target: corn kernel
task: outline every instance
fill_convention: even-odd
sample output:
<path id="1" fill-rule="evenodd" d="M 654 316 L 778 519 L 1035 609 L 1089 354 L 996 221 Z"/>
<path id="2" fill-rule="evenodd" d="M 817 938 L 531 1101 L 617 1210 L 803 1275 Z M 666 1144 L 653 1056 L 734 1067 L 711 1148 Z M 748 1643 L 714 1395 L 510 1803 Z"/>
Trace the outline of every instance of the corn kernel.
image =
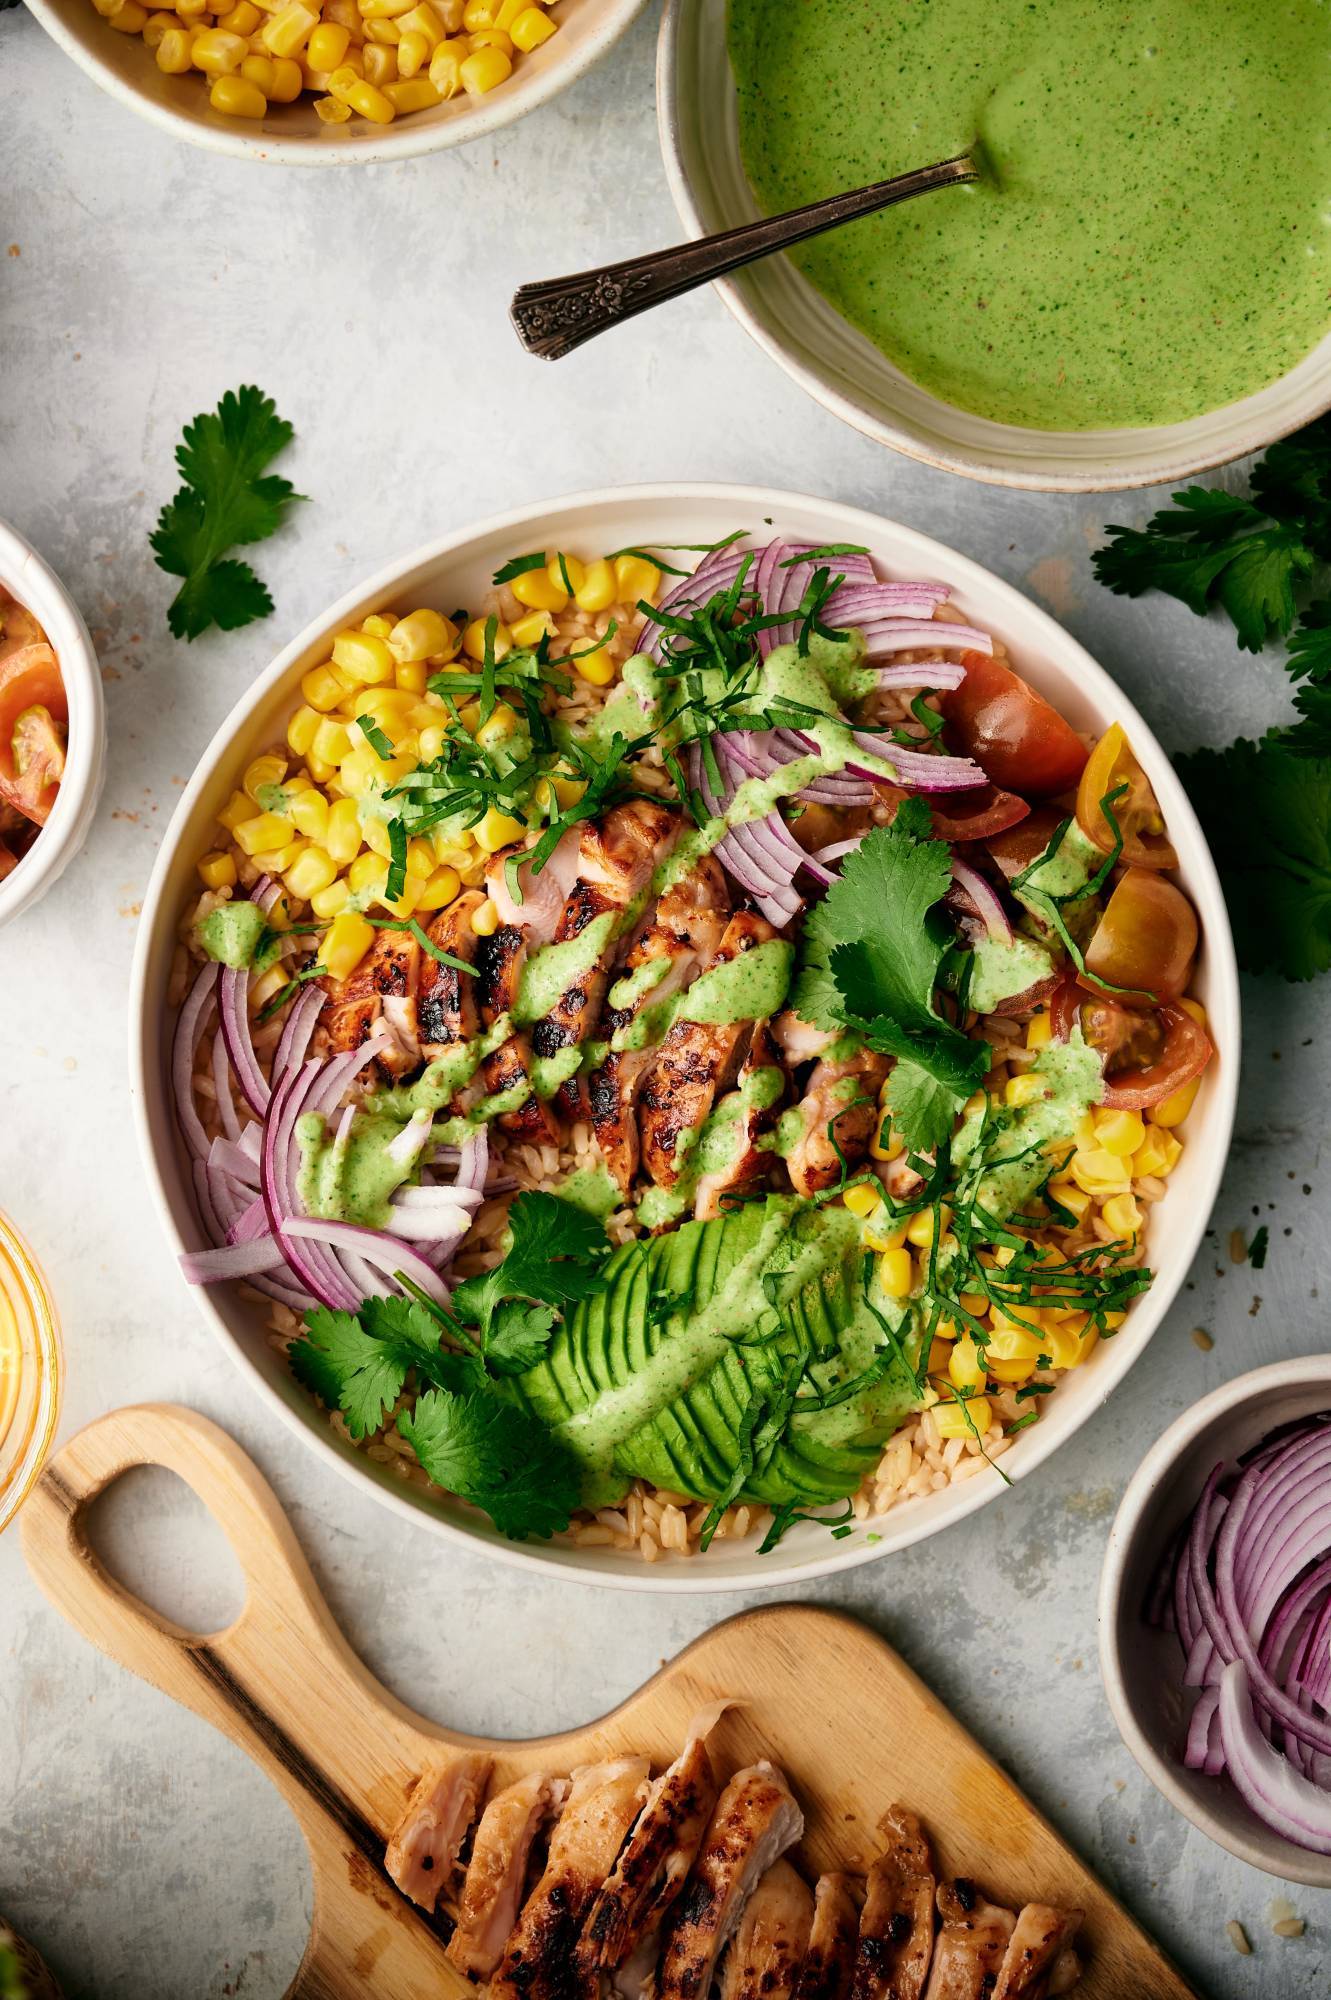
<path id="1" fill-rule="evenodd" d="M 433 725 L 422 729 L 419 733 L 419 743 L 421 762 L 432 763 L 441 753 L 447 737 L 447 727 L 443 725 Z"/>
<path id="2" fill-rule="evenodd" d="M 914 1280 L 914 1268 L 909 1252 L 904 1248 L 895 1248 L 882 1253 L 878 1261 L 878 1275 L 881 1289 L 888 1298 L 903 1299 L 909 1296 Z"/>
<path id="3" fill-rule="evenodd" d="M 864 1181 L 846 1189 L 842 1197 L 844 1206 L 859 1218 L 866 1219 L 876 1211 L 880 1203 L 880 1195 L 877 1187 Z"/>
<path id="4" fill-rule="evenodd" d="M 456 647 L 456 626 L 435 610 L 427 607 L 415 611 L 400 619 L 392 626 L 386 642 L 393 659 L 399 664 L 451 657 Z"/>
<path id="5" fill-rule="evenodd" d="M 169 29 L 157 44 L 155 55 L 157 65 L 164 74 L 183 74 L 191 68 L 190 48 L 191 38 L 186 29 Z"/>
<path id="6" fill-rule="evenodd" d="M 974 1338 L 968 1335 L 957 1341 L 953 1348 L 948 1365 L 948 1375 L 955 1388 L 964 1391 L 977 1391 L 983 1388 L 986 1378 L 986 1371 L 983 1358 Z"/>
<path id="7" fill-rule="evenodd" d="M 347 695 L 350 687 L 355 685 L 348 676 L 333 667 L 330 662 L 312 668 L 301 679 L 301 692 L 307 704 L 321 713 L 327 713 L 336 708 Z"/>
<path id="8" fill-rule="evenodd" d="M 1128 1192 L 1130 1185 L 1130 1173 L 1127 1161 L 1103 1149 L 1079 1147 L 1074 1155 L 1071 1166 L 1071 1176 L 1078 1186 L 1091 1195 L 1103 1195 Z"/>
<path id="9" fill-rule="evenodd" d="M 471 921 L 471 927 L 473 934 L 479 937 L 493 936 L 499 927 L 499 912 L 493 901 L 487 897 L 474 912 Z"/>
<path id="10" fill-rule="evenodd" d="M 267 92 L 271 102 L 285 104 L 295 102 L 303 88 L 303 79 L 299 63 L 292 58 L 274 56 L 274 73 L 271 85 Z"/>
<path id="11" fill-rule="evenodd" d="M 109 26 L 125 34 L 140 35 L 148 20 L 148 9 L 135 0 L 122 0 L 106 18 Z"/>
<path id="12" fill-rule="evenodd" d="M 529 609 L 553 612 L 563 611 L 568 601 L 568 593 L 564 586 L 556 565 L 552 564 L 517 575 L 511 581 L 509 587 L 520 602 Z"/>
<path id="13" fill-rule="evenodd" d="M 1044 1336 L 1043 1349 L 1055 1369 L 1065 1369 L 1080 1365 L 1084 1357 L 1084 1330 L 1089 1322 L 1086 1314 L 1076 1314 L 1063 1323 L 1049 1326 Z"/>
<path id="14" fill-rule="evenodd" d="M 513 844 L 522 838 L 526 830 L 523 822 L 490 807 L 473 830 L 477 844 L 488 853 L 493 853 Z"/>
<path id="15" fill-rule="evenodd" d="M 315 893 L 328 887 L 337 876 L 337 865 L 324 849 L 311 843 L 284 874 L 284 884 L 292 895 L 308 902 Z"/>
<path id="16" fill-rule="evenodd" d="M 1105 1203 L 1102 1212 L 1104 1220 L 1113 1231 L 1116 1238 L 1127 1240 L 1135 1238 L 1142 1228 L 1142 1215 L 1140 1207 L 1132 1195 L 1128 1193 L 1116 1196 Z"/>
<path id="17" fill-rule="evenodd" d="M 173 12 L 158 10 L 149 15 L 141 32 L 145 45 L 154 50 L 159 46 L 164 35 L 169 31 L 177 28 L 181 25 L 179 17 Z"/>
<path id="18" fill-rule="evenodd" d="M 494 26 L 500 0 L 465 0 L 461 25 L 469 32 Z"/>
<path id="19" fill-rule="evenodd" d="M 249 52 L 248 44 L 245 38 L 213 27 L 195 35 L 191 47 L 191 60 L 194 67 L 213 77 L 228 75 L 238 70 L 241 62 Z"/>
<path id="20" fill-rule="evenodd" d="M 305 54 L 305 60 L 313 70 L 330 73 L 342 63 L 350 43 L 350 32 L 348 28 L 328 21 L 321 21 L 311 34 Z"/>
<path id="21" fill-rule="evenodd" d="M 456 870 L 450 867 L 437 869 L 425 879 L 417 894 L 417 909 L 427 911 L 435 911 L 446 907 L 454 901 L 461 889 L 461 880 Z"/>
<path id="22" fill-rule="evenodd" d="M 250 0 L 238 0 L 228 11 L 218 14 L 216 24 L 221 29 L 241 35 L 247 39 L 260 28 L 263 18 L 260 8 Z"/>
<path id="23" fill-rule="evenodd" d="M 275 965 L 251 982 L 248 993 L 248 1004 L 251 1012 L 258 1012 L 280 993 L 288 983 L 287 973 L 281 965 Z"/>
<path id="24" fill-rule="evenodd" d="M 367 44 L 363 52 L 363 73 L 365 84 L 380 96 L 384 95 L 380 87 L 397 79 L 396 49 L 383 45 L 377 37 Z M 393 101 L 385 96 L 383 100 L 391 106 Z M 381 118 L 372 122 L 388 122 Z"/>
<path id="25" fill-rule="evenodd" d="M 475 52 L 484 49 L 498 50 L 511 60 L 514 50 L 512 39 L 508 34 L 497 28 L 490 28 L 471 33 L 468 38 L 470 49 Z"/>
<path id="26" fill-rule="evenodd" d="M 1208 1024 L 1208 1018 L 1206 1009 L 1200 1002 L 1192 998 L 1186 997 L 1179 1000 L 1177 1004 L 1186 1013 L 1200 1026 L 1206 1028 Z"/>
<path id="27" fill-rule="evenodd" d="M 1160 1103 L 1150 1109 L 1148 1115 L 1152 1124 L 1167 1130 L 1171 1130 L 1183 1123 L 1193 1107 L 1200 1085 L 1200 1077 L 1183 1085 Z"/>
<path id="28" fill-rule="evenodd" d="M 654 604 L 661 585 L 662 574 L 659 568 L 644 557 L 628 554 L 614 558 L 614 570 L 619 601 L 630 604 L 645 600 Z"/>
<path id="29" fill-rule="evenodd" d="M 928 1249 L 933 1243 L 936 1225 L 936 1215 L 934 1208 L 930 1207 L 918 1211 L 910 1217 L 906 1227 L 906 1239 L 916 1247 Z M 937 1213 L 937 1219 L 943 1230 L 947 1230 L 952 1218 L 952 1211 L 948 1203 L 939 1203 Z"/>
<path id="30" fill-rule="evenodd" d="M 1091 1195 L 1070 1180 L 1050 1181 L 1048 1188 L 1049 1197 L 1073 1215 L 1077 1224 L 1083 1222 L 1091 1204 Z M 1069 1226 L 1055 1222 L 1055 1226 Z"/>
<path id="31" fill-rule="evenodd" d="M 299 833 L 313 841 L 322 842 L 327 829 L 330 808 L 326 797 L 312 786 L 292 791 L 289 803 L 289 817 Z"/>
<path id="32" fill-rule="evenodd" d="M 992 1418 L 992 1408 L 988 1399 L 980 1394 L 941 1402 L 932 1407 L 931 1417 L 940 1437 L 945 1440 L 956 1438 L 983 1437 L 990 1429 Z"/>
<path id="33" fill-rule="evenodd" d="M 1118 1157 L 1126 1157 L 1136 1152 L 1145 1135 L 1145 1125 L 1139 1113 L 1129 1110 L 1096 1111 L 1093 1118 L 1095 1133 L 1098 1146 Z"/>
<path id="34" fill-rule="evenodd" d="M 390 683 L 393 675 L 393 656 L 384 640 L 373 635 L 352 630 L 344 630 L 335 637 L 332 648 L 332 663 L 344 672 L 355 684 L 372 686 Z"/>
<path id="35" fill-rule="evenodd" d="M 1047 1086 L 1044 1079 L 1034 1072 L 1026 1072 L 1009 1078 L 1004 1090 L 1004 1102 L 1008 1107 L 1019 1108 L 1043 1099 L 1047 1093 Z"/>
<path id="36" fill-rule="evenodd" d="M 423 36 L 431 53 L 445 39 L 446 30 L 430 0 L 421 0 L 406 13 L 396 18 L 404 38 L 411 33 Z"/>
<path id="37" fill-rule="evenodd" d="M 543 611 L 534 611 L 515 621 L 511 628 L 512 637 L 517 646 L 526 648 L 537 646 L 542 638 L 553 636 L 556 629 L 554 620 L 550 613 Z"/>
<path id="38" fill-rule="evenodd" d="M 229 832 L 234 832 L 235 827 L 243 821 L 253 817 L 253 803 L 243 791 L 234 791 L 227 805 L 218 815 L 218 822 Z"/>
<path id="39" fill-rule="evenodd" d="M 399 662 L 394 668 L 395 684 L 397 689 L 421 697 L 426 694 L 430 672 L 429 663 L 422 661 Z"/>
<path id="40" fill-rule="evenodd" d="M 348 905 L 351 895 L 350 886 L 346 879 L 339 877 L 310 897 L 310 904 L 315 916 L 324 921 L 328 921 L 335 917 Z"/>
<path id="41" fill-rule="evenodd" d="M 406 865 L 409 874 L 423 881 L 435 872 L 435 858 L 432 844 L 426 839 L 418 837 L 408 841 Z"/>
<path id="42" fill-rule="evenodd" d="M 247 855 L 252 856 L 279 851 L 291 842 L 291 826 L 285 819 L 269 812 L 264 812 L 242 822 L 233 829 L 237 843 Z"/>
<path id="43" fill-rule="evenodd" d="M 321 717 L 311 744 L 311 755 L 324 765 L 339 765 L 352 749 L 352 741 L 348 728 L 341 720 L 331 717 Z"/>
<path id="44" fill-rule="evenodd" d="M 324 718 L 315 710 L 303 704 L 295 712 L 288 723 L 286 735 L 288 746 L 298 755 L 304 757 L 308 755 L 316 733 Z"/>
<path id="45" fill-rule="evenodd" d="M 1022 1319 L 1038 1327 L 1039 1331 L 1031 1331 L 996 1308 L 991 1316 L 992 1331 L 985 1350 L 987 1362 L 1023 1362 L 1028 1371 L 1044 1348 L 1045 1329 L 1039 1325 L 1038 1310 L 1022 1306 Z"/>
<path id="46" fill-rule="evenodd" d="M 252 53 L 243 59 L 239 71 L 240 76 L 254 83 L 268 97 L 276 74 L 276 60 L 266 55 Z"/>
<path id="47" fill-rule="evenodd" d="M 291 57 L 302 48 L 319 19 L 317 11 L 298 0 L 290 0 L 290 4 L 284 6 L 267 20 L 259 33 L 266 49 L 274 56 Z"/>
<path id="48" fill-rule="evenodd" d="M 1050 1043 L 1052 1035 L 1052 1026 L 1050 1016 L 1047 1010 L 1042 1009 L 1031 1017 L 1027 1024 L 1025 1042 L 1028 1050 L 1040 1050 Z"/>
<path id="49" fill-rule="evenodd" d="M 470 94 L 477 95 L 486 94 L 507 80 L 512 72 L 512 59 L 500 49 L 493 47 L 482 47 L 469 54 L 461 61 L 460 74 L 462 86 Z"/>
<path id="50" fill-rule="evenodd" d="M 501 701 L 497 703 L 493 712 L 486 722 L 479 725 L 476 731 L 476 740 L 479 746 L 487 750 L 499 747 L 511 739 L 518 727 L 518 717 L 510 704 Z"/>
<path id="51" fill-rule="evenodd" d="M 342 124 L 348 122 L 353 115 L 350 106 L 330 96 L 316 98 L 314 107 L 316 114 L 324 124 Z"/>
<path id="52" fill-rule="evenodd" d="M 333 918 L 321 949 L 321 959 L 330 975 L 340 981 L 348 978 L 375 941 L 376 931 L 361 915 L 344 910 Z"/>
<path id="53" fill-rule="evenodd" d="M 537 6 L 527 5 L 516 17 L 510 31 L 514 45 L 521 52 L 530 53 L 554 35 L 558 25 Z"/>
<path id="54" fill-rule="evenodd" d="M 363 897 L 381 887 L 387 880 L 387 867 L 384 858 L 372 851 L 368 850 L 357 855 L 347 871 L 347 878 L 354 893 Z"/>
<path id="55" fill-rule="evenodd" d="M 972 1318 L 981 1319 L 988 1310 L 989 1302 L 984 1293 L 960 1293 L 958 1297 L 958 1304 L 962 1311 L 970 1314 Z"/>
<path id="56" fill-rule="evenodd" d="M 432 55 L 429 70 L 430 80 L 439 91 L 442 99 L 447 100 L 457 95 L 462 88 L 462 63 L 468 52 L 464 43 L 446 40 L 437 45 Z"/>
<path id="57" fill-rule="evenodd" d="M 1173 1171 L 1184 1148 L 1168 1129 L 1152 1125 L 1147 1127 L 1142 1145 L 1132 1157 L 1131 1170 L 1134 1179 L 1149 1177 L 1166 1178 Z"/>
<path id="58" fill-rule="evenodd" d="M 338 866 L 344 867 L 355 860 L 362 846 L 359 817 L 355 800 L 351 798 L 337 800 L 329 809 L 326 830 L 322 838 L 323 844 Z"/>
<path id="59" fill-rule="evenodd" d="M 868 1225 L 864 1232 L 865 1247 L 876 1253 L 899 1249 L 906 1243 L 906 1221 L 890 1222 L 883 1209 L 881 1219 Z"/>
<path id="60" fill-rule="evenodd" d="M 468 656 L 479 663 L 485 660 L 487 619 L 479 618 L 470 623 L 463 634 L 462 647 Z M 496 621 L 493 636 L 493 657 L 497 660 L 503 660 L 512 649 L 512 633 L 502 621 Z"/>
<path id="61" fill-rule="evenodd" d="M 901 1157 L 905 1150 L 904 1143 L 891 1132 L 890 1114 L 885 1111 L 879 1121 L 878 1128 L 870 1144 L 870 1153 L 873 1158 L 882 1162 L 889 1162 Z"/>
<path id="62" fill-rule="evenodd" d="M 574 600 L 580 610 L 590 613 L 603 612 L 616 602 L 617 588 L 615 572 L 609 560 L 601 557 L 586 566 L 580 582 L 575 578 Z"/>
<path id="63" fill-rule="evenodd" d="M 427 67 L 432 48 L 426 37 L 417 30 L 402 34 L 398 46 L 398 63 L 399 75 L 404 79 L 415 79 L 421 71 Z M 439 100 L 437 91 L 434 102 Z"/>
<path id="64" fill-rule="evenodd" d="M 601 646 L 581 653 L 574 660 L 576 672 L 585 682 L 600 687 L 608 686 L 616 677 L 619 669 L 607 646 Z"/>
<path id="65" fill-rule="evenodd" d="M 220 850 L 206 853 L 197 864 L 197 871 L 202 882 L 206 888 L 215 890 L 236 885 L 237 871 L 234 857 L 229 853 Z"/>
<path id="66" fill-rule="evenodd" d="M 261 793 L 282 782 L 288 769 L 287 759 L 277 754 L 265 754 L 253 760 L 246 769 L 242 780 L 245 793 L 257 804 L 262 804 Z"/>

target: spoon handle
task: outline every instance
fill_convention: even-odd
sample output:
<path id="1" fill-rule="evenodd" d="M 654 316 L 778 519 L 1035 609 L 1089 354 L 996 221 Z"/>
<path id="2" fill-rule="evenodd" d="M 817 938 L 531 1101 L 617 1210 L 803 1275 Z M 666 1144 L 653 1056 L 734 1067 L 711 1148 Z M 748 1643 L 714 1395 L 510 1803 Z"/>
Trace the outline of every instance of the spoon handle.
<path id="1" fill-rule="evenodd" d="M 677 297 L 760 258 L 792 246 L 833 227 L 938 188 L 977 181 L 980 173 L 970 156 L 959 156 L 781 214 L 599 269 L 522 286 L 514 296 L 509 314 L 525 348 L 547 359 L 559 359 L 598 334 L 662 302 Z"/>

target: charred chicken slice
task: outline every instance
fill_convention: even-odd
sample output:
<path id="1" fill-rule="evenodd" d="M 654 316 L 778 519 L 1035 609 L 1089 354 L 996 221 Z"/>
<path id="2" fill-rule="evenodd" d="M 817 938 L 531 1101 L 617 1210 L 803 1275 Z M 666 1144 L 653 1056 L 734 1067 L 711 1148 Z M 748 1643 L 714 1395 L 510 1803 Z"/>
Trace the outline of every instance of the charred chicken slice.
<path id="1" fill-rule="evenodd" d="M 720 1983 L 720 2000 L 791 2000 L 807 1953 L 814 1910 L 813 1893 L 786 1860 L 778 1860 L 766 1873 L 747 1904 L 727 1954 Z"/>
<path id="2" fill-rule="evenodd" d="M 467 1753 L 452 1757 L 446 1764 L 420 1777 L 386 1848 L 385 1868 L 402 1893 L 427 1911 L 432 1911 L 449 1881 L 491 1772 L 494 1760 L 488 1755 Z"/>
<path id="3" fill-rule="evenodd" d="M 711 1023 L 682 1020 L 672 1027 L 649 1067 L 639 1090 L 639 1121 L 643 1164 L 657 1186 L 672 1187 L 682 1174 L 688 1148 L 680 1143 L 686 1135 L 699 1133 L 719 1095 L 731 1087 L 747 1054 L 754 1030 L 753 1021 Z M 773 927 L 757 914 L 740 911 L 729 920 L 712 965 L 727 964 L 777 935 Z"/>
<path id="4" fill-rule="evenodd" d="M 361 1047 L 381 1024 L 391 1029 L 392 1041 L 376 1058 L 377 1067 L 390 1079 L 405 1075 L 420 1065 L 421 1055 L 417 1015 L 417 999 L 422 951 L 411 934 L 381 930 L 369 951 L 347 981 L 337 981 L 325 975 L 321 982 L 329 1000 L 322 1019 L 333 1052 L 350 1051 Z"/>
<path id="5" fill-rule="evenodd" d="M 935 1882 L 929 1850 L 918 1818 L 901 1805 L 892 1806 L 879 1824 L 885 1839 L 885 1850 L 868 1871 L 853 1984 L 853 2000 L 921 2000 L 932 1954 Z"/>
<path id="6" fill-rule="evenodd" d="M 849 2000 L 854 1971 L 859 1921 L 859 1899 L 850 1877 L 836 1872 L 820 1876 L 814 1892 L 814 1911 L 808 1949 L 796 1988 L 796 2000 Z"/>
<path id="7" fill-rule="evenodd" d="M 422 1056 L 427 1063 L 476 1035 L 479 1023 L 474 977 L 423 953 L 417 995 L 417 1022 Z M 479 890 L 467 891 L 434 919 L 427 933 L 433 945 L 464 963 L 474 965 L 478 940 L 472 926 L 472 919 L 485 899 Z"/>
<path id="8" fill-rule="evenodd" d="M 998 1975 L 992 2000 L 1046 2000 L 1046 1996 L 1066 1992 L 1079 1976 L 1080 1966 L 1071 1948 L 1084 1916 L 1080 1910 L 1067 1911 L 1034 1902 L 1020 1909 Z"/>
<path id="9" fill-rule="evenodd" d="M 720 1796 L 689 1882 L 666 1921 L 656 1986 L 656 2000 L 708 2000 L 717 1963 L 759 1881 L 775 1861 L 802 1836 L 803 1815 L 782 1773 L 764 1761 L 735 1774 Z"/>
<path id="10" fill-rule="evenodd" d="M 484 1808 L 476 1833 L 460 1899 L 457 1925 L 446 1954 L 472 1981 L 487 1981 L 499 1963 L 522 1904 L 531 1849 L 543 1825 L 558 1811 L 569 1791 L 567 1781 L 543 1771 L 534 1771 L 497 1793 Z"/>
<path id="11" fill-rule="evenodd" d="M 527 1142 L 557 1141 L 559 1127 L 545 1104 L 535 1095 L 533 1081 L 533 1053 L 528 1035 L 522 1030 L 514 1030 L 496 1051 L 485 1058 L 480 1071 L 488 1094 L 527 1093 L 512 1108 L 503 1112 L 498 1121 L 503 1130 Z M 490 938 L 479 939 L 476 957 L 479 1007 L 485 1027 L 492 1027 L 517 1004 L 528 948 L 528 936 L 519 925 L 501 925 Z"/>
<path id="12" fill-rule="evenodd" d="M 939 1885 L 936 1901 L 942 1925 L 937 1936 L 925 2000 L 987 2000 L 994 1988 L 1016 1921 L 1013 1911 L 987 1902 L 970 1879 L 960 1878 Z"/>
<path id="13" fill-rule="evenodd" d="M 575 1774 L 565 1808 L 551 1837 L 545 1869 L 510 1937 L 490 1986 L 491 2000 L 551 2000 L 577 1991 L 575 1949 L 585 1918 L 643 1804 L 650 1765 L 646 1757 L 629 1757 L 584 1768 Z"/>
<path id="14" fill-rule="evenodd" d="M 716 1166 L 709 1166 L 698 1181 L 694 1213 L 698 1220 L 715 1218 L 725 1210 L 726 1197 L 741 1194 L 755 1186 L 769 1171 L 772 1155 L 760 1144 L 775 1124 L 785 1086 L 785 1077 L 766 1023 L 757 1023 L 739 1075 L 732 1122 L 725 1126 L 720 1137 L 726 1144 L 725 1157 Z M 723 1113 L 731 1100 L 723 1098 L 717 1108 Z"/>
<path id="15" fill-rule="evenodd" d="M 626 979 L 638 983 L 628 1006 L 607 1008 L 602 1031 L 607 1042 L 617 1035 L 627 1038 L 634 1022 L 645 1015 L 644 1026 L 664 1016 L 669 1002 L 691 984 L 703 965 L 715 958 L 730 907 L 723 871 L 711 856 L 704 856 L 690 873 L 665 891 L 647 928 L 629 952 L 624 969 Z M 612 1051 L 588 1080 L 588 1101 L 592 1125 L 608 1170 L 623 1193 L 627 1193 L 639 1167 L 640 1148 L 635 1106 L 641 1077 L 654 1058 L 649 1039 L 640 1047 Z"/>
<path id="16" fill-rule="evenodd" d="M 843 1169 L 837 1149 L 852 1168 L 865 1157 L 878 1123 L 878 1092 L 889 1071 L 887 1058 L 863 1048 L 844 1058 L 820 1057 L 810 1075 L 798 1108 L 804 1130 L 786 1161 L 791 1181 L 799 1195 L 811 1196 L 837 1183 Z"/>
<path id="17" fill-rule="evenodd" d="M 680 1893 L 695 1861 L 717 1799 L 718 1786 L 705 1742 L 721 1711 L 720 1705 L 695 1717 L 681 1755 L 653 1785 L 644 1808 L 614 1867 L 592 1906 L 579 1947 L 579 1962 L 592 1991 L 597 1973 L 614 1973 L 645 1945 L 652 1945 L 651 1962 L 655 1962 L 655 1939 L 662 1919 Z"/>

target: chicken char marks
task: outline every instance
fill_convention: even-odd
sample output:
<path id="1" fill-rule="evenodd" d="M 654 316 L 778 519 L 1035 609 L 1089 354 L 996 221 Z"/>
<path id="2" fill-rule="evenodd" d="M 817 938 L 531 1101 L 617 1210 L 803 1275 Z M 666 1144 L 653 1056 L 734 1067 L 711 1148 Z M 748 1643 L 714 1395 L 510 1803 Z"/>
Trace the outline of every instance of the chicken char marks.
<path id="1" fill-rule="evenodd" d="M 558 1124 L 545 1103 L 536 1096 L 533 1085 L 533 1051 L 528 1034 L 517 1028 L 482 1062 L 481 1073 L 487 1094 L 497 1095 L 526 1090 L 527 1095 L 499 1116 L 498 1123 L 505 1132 L 526 1142 L 558 1141 Z M 479 942 L 476 958 L 480 1013 L 487 1029 L 516 1007 L 529 946 L 522 926 L 505 924 Z"/>
<path id="2" fill-rule="evenodd" d="M 803 1815 L 782 1773 L 765 1761 L 737 1772 L 720 1796 L 690 1881 L 667 1921 L 656 1982 L 656 2000 L 707 2000 L 719 1957 L 742 1917 L 744 1908 L 765 1873 L 803 1834 Z"/>
<path id="3" fill-rule="evenodd" d="M 879 1824 L 885 1840 L 884 1851 L 868 1871 L 851 2000 L 921 2000 L 932 1954 L 935 1881 L 928 1845 L 917 1817 L 900 1805 L 890 1807 Z"/>
<path id="4" fill-rule="evenodd" d="M 376 1058 L 376 1067 L 390 1082 L 418 1067 L 421 1059 L 417 1006 L 422 954 L 418 941 L 409 933 L 380 930 L 368 953 L 348 979 L 341 982 L 325 975 L 321 982 L 329 1000 L 322 1019 L 333 1053 L 358 1050 L 382 1024 L 392 1030 L 392 1039 Z"/>

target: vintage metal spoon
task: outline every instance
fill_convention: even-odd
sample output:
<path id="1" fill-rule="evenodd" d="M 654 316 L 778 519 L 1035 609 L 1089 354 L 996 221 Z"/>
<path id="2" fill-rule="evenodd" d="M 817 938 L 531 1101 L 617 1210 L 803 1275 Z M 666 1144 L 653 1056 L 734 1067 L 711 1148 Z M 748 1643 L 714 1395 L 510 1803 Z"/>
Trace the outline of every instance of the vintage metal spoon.
<path id="1" fill-rule="evenodd" d="M 522 286 L 514 296 L 509 314 L 526 349 L 547 359 L 560 359 L 596 335 L 667 300 L 673 299 L 750 263 L 854 219 L 939 188 L 975 182 L 983 177 L 981 165 L 968 153 L 857 190 L 826 198 L 795 210 L 599 269 Z"/>

